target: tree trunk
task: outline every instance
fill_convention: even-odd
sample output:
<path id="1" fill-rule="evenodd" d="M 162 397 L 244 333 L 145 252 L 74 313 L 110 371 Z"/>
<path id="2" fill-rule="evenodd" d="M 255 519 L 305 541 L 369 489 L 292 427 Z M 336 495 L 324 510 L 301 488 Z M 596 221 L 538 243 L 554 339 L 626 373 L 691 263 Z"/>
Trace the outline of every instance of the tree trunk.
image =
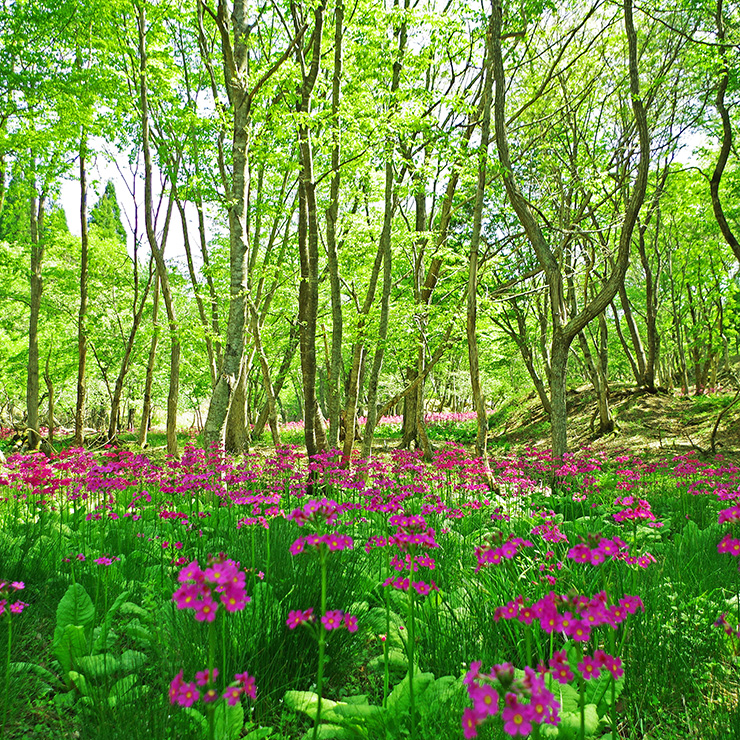
<path id="1" fill-rule="evenodd" d="M 149 277 L 139 304 L 132 319 L 132 323 L 124 350 L 124 353 L 112 396 L 107 436 L 109 441 L 115 439 L 117 432 L 117 422 L 125 379 L 129 369 L 130 361 L 136 337 L 148 296 L 154 272 L 150 261 L 149 272 Z"/>
<path id="2" fill-rule="evenodd" d="M 483 206 L 486 187 L 486 177 L 490 131 L 491 100 L 493 86 L 492 61 L 493 51 L 492 46 L 493 16 L 491 16 L 486 37 L 486 47 L 484 63 L 485 77 L 483 97 L 483 115 L 478 156 L 478 175 L 473 217 L 473 227 L 470 241 L 466 331 L 467 335 L 469 367 L 473 402 L 477 416 L 476 455 L 483 457 L 487 464 L 487 444 L 488 428 L 485 398 L 480 380 L 479 357 L 476 328 L 477 324 L 478 259 L 482 219 Z"/>
<path id="3" fill-rule="evenodd" d="M 30 289 L 29 347 L 26 398 L 28 437 L 29 449 L 38 449 L 41 440 L 38 433 L 39 427 L 39 363 L 38 326 L 43 288 L 42 269 L 45 247 L 43 241 L 43 226 L 45 203 L 45 191 L 38 195 L 36 189 L 36 183 L 34 182 L 30 206 L 31 261 L 30 277 Z"/>
<path id="4" fill-rule="evenodd" d="M 48 419 L 47 423 L 48 431 L 47 438 L 49 445 L 53 445 L 54 441 L 55 417 L 55 391 L 49 367 L 50 363 L 51 349 L 47 355 L 45 366 L 44 377 L 45 384 L 47 388 L 48 400 Z"/>
<path id="5" fill-rule="evenodd" d="M 331 293 L 332 331 L 331 356 L 328 368 L 327 389 L 328 396 L 329 428 L 328 445 L 330 449 L 337 449 L 339 445 L 339 433 L 341 406 L 341 386 L 343 321 L 338 263 L 337 236 L 337 227 L 339 211 L 341 136 L 339 109 L 341 90 L 343 28 L 344 10 L 343 0 L 337 0 L 335 8 L 334 63 L 331 106 L 332 116 L 332 176 L 330 190 L 330 204 L 326 211 L 328 267 Z"/>
<path id="6" fill-rule="evenodd" d="M 86 373 L 87 339 L 86 321 L 88 293 L 88 284 L 89 240 L 87 218 L 87 188 L 86 171 L 87 137 L 83 128 L 80 144 L 79 157 L 80 190 L 81 257 L 79 286 L 80 290 L 80 300 L 78 314 L 78 362 L 77 389 L 75 413 L 75 431 L 73 445 L 82 446 L 84 439 L 84 426 L 86 391 Z"/>
<path id="7" fill-rule="evenodd" d="M 319 230 L 313 162 L 313 146 L 310 126 L 303 121 L 298 127 L 298 141 L 300 166 L 298 243 L 301 269 L 301 280 L 299 288 L 299 309 L 301 365 L 303 379 L 304 411 L 304 427 L 306 451 L 309 458 L 321 451 L 320 441 L 317 437 L 317 427 L 321 427 L 316 389 L 317 370 L 316 351 L 316 338 L 318 307 L 319 256 Z M 299 95 L 296 105 L 297 113 L 307 116 L 311 109 L 311 99 L 320 66 L 325 0 L 321 0 L 314 8 L 314 28 L 310 43 L 310 60 L 307 67 L 302 46 L 296 46 L 297 61 L 302 71 L 302 83 L 298 91 Z M 295 16 L 296 28 L 300 24 Z M 294 14 L 299 9 L 293 6 Z"/>
<path id="8" fill-rule="evenodd" d="M 178 456 L 177 420 L 179 385 L 180 339 L 164 254 L 171 215 L 174 191 L 170 196 L 161 245 L 158 241 L 155 233 L 153 199 L 152 193 L 153 181 L 150 142 L 150 128 L 147 79 L 146 24 L 146 10 L 141 5 L 138 16 L 140 75 L 140 99 L 142 134 L 142 148 L 144 159 L 145 191 L 145 225 L 148 242 L 156 263 L 160 286 L 168 318 L 170 342 L 171 347 L 166 429 L 167 453 L 173 456 Z M 175 171 L 173 178 L 178 175 Z"/>
<path id="9" fill-rule="evenodd" d="M 157 275 L 155 278 L 155 286 L 153 299 L 152 318 L 153 329 L 150 346 L 146 372 L 141 421 L 138 438 L 138 445 L 143 448 L 147 444 L 147 440 L 151 410 L 152 390 L 154 367 L 160 328 L 158 321 L 159 299 L 159 279 Z"/>

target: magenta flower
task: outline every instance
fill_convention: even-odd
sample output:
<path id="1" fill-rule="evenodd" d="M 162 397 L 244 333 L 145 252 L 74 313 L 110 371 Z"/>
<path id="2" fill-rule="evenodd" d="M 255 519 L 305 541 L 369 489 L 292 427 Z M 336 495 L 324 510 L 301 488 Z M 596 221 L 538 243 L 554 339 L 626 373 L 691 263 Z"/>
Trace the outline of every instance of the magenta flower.
<path id="1" fill-rule="evenodd" d="M 337 610 L 330 610 L 321 618 L 321 622 L 326 630 L 329 631 L 336 629 L 342 626 L 343 615 L 341 611 Z"/>
<path id="2" fill-rule="evenodd" d="M 211 677 L 208 668 L 202 671 L 196 672 L 195 677 L 195 681 L 198 686 L 203 686 L 207 685 L 210 681 L 215 681 L 219 673 L 218 669 L 213 668 L 213 674 Z"/>
<path id="3" fill-rule="evenodd" d="M 289 612 L 286 622 L 287 626 L 292 630 L 299 626 L 300 624 L 313 621 L 313 609 L 311 608 L 304 610 L 293 610 Z"/>
<path id="4" fill-rule="evenodd" d="M 473 708 L 467 707 L 463 710 L 462 721 L 463 733 L 465 738 L 473 738 L 477 736 L 477 727 L 483 722 L 484 718 L 478 715 Z"/>
<path id="5" fill-rule="evenodd" d="M 505 707 L 502 712 L 502 718 L 504 722 L 504 731 L 513 736 L 519 735 L 526 736 L 531 732 L 532 728 L 531 720 L 532 718 L 532 713 L 529 706 L 520 704 L 516 695 L 512 693 L 508 693 L 505 698 Z"/>
<path id="6" fill-rule="evenodd" d="M 358 631 L 358 626 L 357 617 L 353 615 L 349 614 L 344 614 L 344 622 L 345 626 L 350 633 L 354 633 Z"/>
<path id="7" fill-rule="evenodd" d="M 589 680 L 592 678 L 598 678 L 601 674 L 599 663 L 591 657 L 586 655 L 580 663 L 578 663 L 577 667 L 584 679 Z"/>
<path id="8" fill-rule="evenodd" d="M 499 697 L 497 691 L 489 684 L 477 684 L 470 687 L 469 691 L 469 695 L 474 705 L 474 709 L 478 716 L 495 715 L 498 711 L 498 707 Z"/>
<path id="9" fill-rule="evenodd" d="M 234 706 L 239 703 L 241 695 L 244 691 L 243 687 L 239 686 L 229 687 L 224 691 L 223 697 L 227 702 L 229 706 Z"/>
<path id="10" fill-rule="evenodd" d="M 200 698 L 200 694 L 196 687 L 195 683 L 184 683 L 180 685 L 178 694 L 175 701 L 181 706 L 186 707 L 190 707 Z"/>
<path id="11" fill-rule="evenodd" d="M 246 672 L 234 676 L 235 681 L 240 682 L 245 694 L 253 699 L 256 699 L 256 688 L 255 677 L 251 676 Z"/>

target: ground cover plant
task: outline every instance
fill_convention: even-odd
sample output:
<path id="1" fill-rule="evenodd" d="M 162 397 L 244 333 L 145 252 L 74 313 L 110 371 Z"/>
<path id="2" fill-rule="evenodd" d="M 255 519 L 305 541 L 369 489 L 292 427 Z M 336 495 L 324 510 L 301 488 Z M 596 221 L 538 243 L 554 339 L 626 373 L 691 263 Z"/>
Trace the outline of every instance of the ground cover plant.
<path id="1" fill-rule="evenodd" d="M 737 737 L 740 730 L 736 660 L 739 652 L 740 467 L 719 457 L 702 461 L 692 453 L 653 459 L 584 450 L 557 464 L 541 449 L 499 456 L 486 466 L 459 446 L 447 444 L 426 465 L 416 452 L 396 450 L 342 470 L 330 453 L 308 460 L 296 447 L 234 459 L 217 449 L 187 448 L 181 459 L 156 459 L 112 446 L 97 453 L 70 448 L 49 458 L 40 453 L 10 455 L 2 470 L 0 494 L 0 675 L 3 735 L 10 738 L 436 738 Z"/>

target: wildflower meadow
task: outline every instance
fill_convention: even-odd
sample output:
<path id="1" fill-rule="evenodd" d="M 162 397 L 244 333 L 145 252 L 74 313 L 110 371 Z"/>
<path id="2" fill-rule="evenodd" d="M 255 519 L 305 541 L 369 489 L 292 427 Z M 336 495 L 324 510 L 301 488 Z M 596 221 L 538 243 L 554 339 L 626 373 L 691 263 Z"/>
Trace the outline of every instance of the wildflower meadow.
<path id="1" fill-rule="evenodd" d="M 737 668 L 740 612 L 740 467 L 719 457 L 702 460 L 691 454 L 654 459 L 581 451 L 558 463 L 538 449 L 491 458 L 488 466 L 458 445 L 445 444 L 428 464 L 415 452 L 396 450 L 341 468 L 338 454 L 308 459 L 295 447 L 233 459 L 218 449 L 187 448 L 181 459 L 158 459 L 117 448 L 10 455 L 0 474 L 0 735 L 9 738 L 203 738 L 223 740 L 511 738 L 740 738 Z"/>

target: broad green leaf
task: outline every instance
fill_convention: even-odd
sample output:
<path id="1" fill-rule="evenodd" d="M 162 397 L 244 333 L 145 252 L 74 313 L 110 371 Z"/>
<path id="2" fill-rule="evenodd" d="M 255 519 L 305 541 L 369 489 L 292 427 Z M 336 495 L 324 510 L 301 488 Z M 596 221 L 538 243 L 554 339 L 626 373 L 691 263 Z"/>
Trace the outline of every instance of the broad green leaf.
<path id="1" fill-rule="evenodd" d="M 53 652 L 55 657 L 59 662 L 65 674 L 70 672 L 80 658 L 88 654 L 89 651 L 85 632 L 82 626 L 74 624 L 68 624 L 62 628 L 58 626 L 55 630 L 53 642 Z"/>
<path id="2" fill-rule="evenodd" d="M 128 675 L 117 681 L 111 688 L 108 698 L 108 703 L 112 708 L 132 701 L 138 697 L 138 691 L 139 687 L 136 686 L 138 678 L 136 675 Z"/>
<path id="3" fill-rule="evenodd" d="M 33 674 L 46 683 L 49 687 L 64 687 L 57 676 L 42 666 L 28 662 L 17 662 L 10 664 L 9 669 L 12 674 Z"/>
<path id="4" fill-rule="evenodd" d="M 388 713 L 396 714 L 403 713 L 407 711 L 409 707 L 409 685 L 410 683 L 408 673 L 405 678 L 397 685 L 393 689 L 388 697 L 387 704 Z M 433 673 L 421 673 L 414 676 L 415 703 L 419 708 L 421 705 L 419 700 L 423 694 L 434 680 Z"/>
<path id="5" fill-rule="evenodd" d="M 315 692 L 301 691 L 287 691 L 284 697 L 284 704 L 291 709 L 307 714 L 311 719 L 315 720 L 318 709 L 318 696 Z M 321 706 L 322 714 L 334 708 L 338 703 L 324 698 Z"/>
<path id="6" fill-rule="evenodd" d="M 114 656 L 109 653 L 83 656 L 78 659 L 76 665 L 77 669 L 91 679 L 98 679 L 110 676 L 119 670 L 121 666 L 120 661 Z"/>
<path id="7" fill-rule="evenodd" d="M 355 740 L 356 734 L 352 731 L 339 725 L 329 724 L 320 724 L 316 736 L 318 740 Z M 312 740 L 314 736 L 314 730 L 312 729 L 305 733 L 302 740 Z"/>
<path id="8" fill-rule="evenodd" d="M 408 670 L 408 659 L 405 652 L 397 648 L 391 648 L 388 652 L 388 659 L 387 663 L 389 671 L 396 673 L 406 673 Z M 368 669 L 372 671 L 383 672 L 385 665 L 385 655 L 382 654 L 368 661 Z"/>
<path id="9" fill-rule="evenodd" d="M 124 671 L 129 672 L 138 671 L 147 661 L 147 657 L 143 652 L 132 650 L 125 650 L 121 656 L 121 667 Z"/>
<path id="10" fill-rule="evenodd" d="M 57 606 L 56 619 L 56 626 L 62 629 L 68 625 L 78 625 L 88 629 L 93 622 L 95 610 L 92 601 L 82 585 L 78 583 L 71 584 Z"/>
<path id="11" fill-rule="evenodd" d="M 220 701 L 216 709 L 215 720 L 215 736 L 216 740 L 238 740 L 244 723 L 244 711 L 241 702 L 237 702 L 233 707 L 224 701 Z"/>
<path id="12" fill-rule="evenodd" d="M 559 740 L 576 740 L 580 735 L 580 721 L 581 723 L 580 710 L 576 713 L 572 712 L 560 712 L 561 720 L 558 726 L 558 736 Z M 584 709 L 585 727 L 585 731 L 586 737 L 590 737 L 596 734 L 599 728 L 599 720 L 595 704 L 587 704 Z"/>

